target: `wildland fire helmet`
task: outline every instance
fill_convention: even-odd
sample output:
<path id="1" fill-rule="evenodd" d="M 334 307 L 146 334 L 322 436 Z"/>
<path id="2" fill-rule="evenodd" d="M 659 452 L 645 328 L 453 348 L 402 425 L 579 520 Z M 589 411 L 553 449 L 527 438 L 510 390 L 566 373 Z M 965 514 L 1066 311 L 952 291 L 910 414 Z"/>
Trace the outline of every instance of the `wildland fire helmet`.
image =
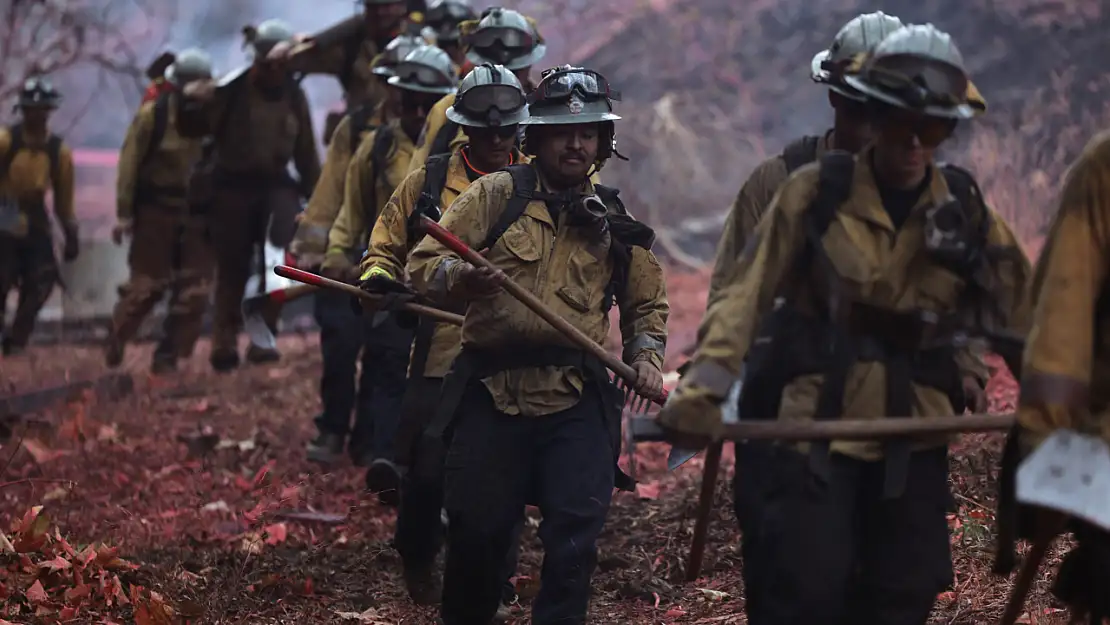
<path id="1" fill-rule="evenodd" d="M 494 127 L 509 126 L 521 123 L 529 118 L 527 97 L 520 82 L 513 73 L 504 66 L 489 64 L 483 64 L 470 71 L 460 82 L 457 95 L 452 106 L 447 109 L 446 115 L 449 120 L 462 126 L 479 127 Z"/>
<path id="2" fill-rule="evenodd" d="M 613 122 L 622 118 L 613 113 L 613 101 L 620 101 L 620 94 L 611 88 L 604 76 L 593 70 L 565 65 L 543 71 L 538 87 L 528 96 L 529 117 L 520 124 L 528 126 L 600 123 L 601 139 L 599 143 L 598 160 L 600 164 L 615 154 L 622 158 L 616 151 L 615 126 Z"/>
<path id="3" fill-rule="evenodd" d="M 173 62 L 166 70 L 165 77 L 168 82 L 179 88 L 192 81 L 208 79 L 212 78 L 213 70 L 211 57 L 204 51 L 198 48 L 189 48 L 177 55 Z"/>
<path id="4" fill-rule="evenodd" d="M 425 18 L 426 24 L 433 29 L 438 42 L 455 43 L 459 41 L 461 36 L 460 25 L 463 22 L 477 19 L 477 15 L 468 0 L 433 0 L 429 3 Z"/>
<path id="5" fill-rule="evenodd" d="M 295 34 L 291 26 L 282 20 L 272 19 L 263 22 L 256 27 L 248 27 L 244 29 L 244 35 L 253 52 L 253 59 L 265 59 L 268 53 L 276 46 L 283 43 L 291 44 L 295 38 Z"/>
<path id="6" fill-rule="evenodd" d="M 405 34 L 396 37 L 387 44 L 383 50 L 372 62 L 372 74 L 387 78 L 393 76 L 395 67 L 413 51 L 421 47 L 429 45 L 429 42 L 422 37 L 414 35 Z"/>
<path id="7" fill-rule="evenodd" d="M 59 106 L 62 96 L 51 83 L 45 77 L 35 76 L 27 79 L 20 90 L 17 108 L 36 108 L 55 109 Z"/>
<path id="8" fill-rule="evenodd" d="M 410 52 L 394 69 L 394 75 L 387 80 L 389 85 L 412 91 L 447 95 L 455 92 L 456 74 L 455 68 L 448 54 L 438 47 L 424 45 Z"/>
<path id="9" fill-rule="evenodd" d="M 950 36 L 930 24 L 906 26 L 893 33 L 876 46 L 864 61 L 858 74 L 844 76 L 848 85 L 865 95 L 868 99 L 896 107 L 915 111 L 925 115 L 956 120 L 973 118 L 977 111 L 968 101 L 969 78 L 961 54 Z"/>
<path id="10" fill-rule="evenodd" d="M 836 34 L 830 47 L 814 56 L 811 62 L 811 78 L 816 82 L 828 85 L 836 93 L 854 100 L 862 101 L 864 96 L 845 86 L 844 79 L 846 71 L 857 57 L 870 51 L 892 33 L 902 28 L 905 24 L 898 18 L 879 11 L 857 16 L 845 24 Z"/>
<path id="11" fill-rule="evenodd" d="M 503 65 L 511 70 L 520 70 L 531 66 L 545 57 L 547 46 L 543 42 L 534 23 L 519 12 L 499 7 L 495 7 L 485 10 L 477 23 L 469 22 L 462 26 L 462 43 L 468 47 L 467 59 L 475 65 L 490 63 Z"/>

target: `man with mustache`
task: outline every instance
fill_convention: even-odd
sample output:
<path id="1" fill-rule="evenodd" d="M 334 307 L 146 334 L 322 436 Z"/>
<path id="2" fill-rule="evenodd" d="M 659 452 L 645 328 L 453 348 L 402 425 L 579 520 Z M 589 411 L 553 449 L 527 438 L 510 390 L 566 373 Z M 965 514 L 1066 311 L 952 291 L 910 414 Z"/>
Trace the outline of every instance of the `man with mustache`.
<path id="1" fill-rule="evenodd" d="M 436 47 L 422 46 L 409 53 L 394 69 L 388 83 L 399 100 L 399 115 L 367 135 L 353 157 L 347 171 L 343 204 L 331 230 L 322 269 L 324 275 L 347 282 L 357 282 L 360 273 L 357 265 L 381 210 L 408 173 L 408 160 L 428 111 L 443 95 L 455 91 L 456 76 L 448 55 Z M 362 359 L 363 368 L 373 373 L 362 380 L 371 386 L 360 393 L 366 408 L 357 411 L 359 418 L 351 435 L 352 444 L 360 447 L 353 453 L 365 456 L 359 463 L 368 467 L 367 487 L 386 503 L 397 503 L 400 476 L 394 460 L 394 437 L 400 414 L 413 331 L 399 315 L 384 313 L 366 318 Z"/>
<path id="2" fill-rule="evenodd" d="M 682 446 L 695 446 L 722 433 L 722 407 L 744 369 L 738 409 L 745 419 L 813 420 L 939 417 L 963 412 L 967 402 L 961 382 L 964 334 L 982 337 L 1006 331 L 1023 337 L 1031 320 L 1029 263 L 1004 220 L 987 207 L 971 174 L 933 161 L 933 154 L 960 122 L 976 115 L 967 98 L 968 79 L 963 59 L 949 36 L 928 25 L 903 27 L 885 38 L 844 82 L 867 98 L 867 113 L 876 131 L 874 142 L 857 156 L 835 150 L 795 172 L 781 187 L 741 253 L 736 270 L 701 325 L 697 354 L 658 419 Z M 873 441 L 817 441 L 803 444 L 751 441 L 737 445 L 737 508 L 742 529 L 746 607 L 751 625 L 843 622 L 924 625 L 937 595 L 952 581 L 947 518 L 948 488 L 947 438 L 934 436 Z"/>
<path id="3" fill-rule="evenodd" d="M 580 348 L 500 288 L 507 275 L 596 342 L 606 340 L 611 306 L 620 307 L 625 360 L 636 372 L 635 391 L 651 398 L 660 396 L 668 307 L 661 268 L 650 250 L 654 232 L 628 215 L 615 190 L 594 185 L 588 177 L 614 154 L 613 93 L 600 73 L 568 66 L 548 70 L 531 96 L 523 150 L 534 159 L 472 182 L 445 213 L 440 224 L 497 265 L 497 271 L 471 266 L 429 236 L 413 250 L 407 267 L 416 290 L 451 307 L 465 307 L 461 351 L 444 383 L 440 404 L 425 436 L 434 440 L 453 427 L 445 462 L 445 505 L 448 515 L 447 554 L 441 615 L 444 625 L 486 625 L 498 608 L 506 552 L 526 504 L 537 504 L 543 517 L 538 533 L 545 549 L 541 588 L 532 608 L 533 624 L 585 623 L 590 594 L 590 578 L 596 565 L 596 542 L 606 518 L 614 484 L 631 488 L 627 475 L 617 480 L 622 396 L 600 361 Z"/>
<path id="4" fill-rule="evenodd" d="M 383 296 L 406 295 L 404 270 L 410 251 L 422 235 L 417 222 L 422 215 L 436 220 L 471 183 L 485 175 L 528 160 L 514 146 L 520 122 L 528 118 L 526 95 L 516 77 L 502 65 L 480 64 L 463 79 L 453 106 L 447 110 L 448 118 L 462 127 L 469 142 L 451 155 L 438 155 L 406 177 L 385 206 L 371 234 L 369 249 L 362 263 L 362 288 Z M 430 604 L 439 601 L 439 584 L 433 566 L 443 541 L 441 510 L 443 506 L 442 466 L 427 467 L 421 460 L 417 444 L 438 403 L 442 382 L 460 348 L 460 328 L 422 318 L 417 326 L 397 443 L 398 463 L 408 467 L 403 483 L 394 543 L 402 558 L 406 588 L 416 604 Z M 515 574 L 520 525 L 518 525 L 506 565 L 505 580 Z M 509 581 L 498 615 L 506 620 L 510 614 L 505 601 L 516 595 Z"/>

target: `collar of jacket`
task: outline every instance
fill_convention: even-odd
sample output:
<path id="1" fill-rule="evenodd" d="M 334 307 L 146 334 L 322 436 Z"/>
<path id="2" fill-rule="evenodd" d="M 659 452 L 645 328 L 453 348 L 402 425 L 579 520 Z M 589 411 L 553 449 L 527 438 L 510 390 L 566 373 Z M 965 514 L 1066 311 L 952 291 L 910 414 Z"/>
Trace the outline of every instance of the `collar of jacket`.
<path id="1" fill-rule="evenodd" d="M 870 145 L 860 152 L 856 159 L 851 191 L 848 199 L 840 208 L 841 212 L 862 219 L 893 232 L 895 229 L 882 203 L 874 170 L 871 164 L 875 150 L 874 145 Z M 943 175 L 937 175 L 937 168 L 934 162 L 930 162 L 927 174 L 930 178 L 929 184 L 913 208 L 914 213 L 924 208 L 939 205 L 950 199 L 950 193 Z"/>
<path id="2" fill-rule="evenodd" d="M 525 214 L 533 218 L 546 223 L 555 228 L 557 227 L 549 211 L 545 202 L 539 199 L 530 201 L 526 208 Z M 595 194 L 594 185 L 591 179 L 587 178 L 584 184 L 580 189 L 581 194 L 588 196 Z M 544 184 L 542 175 L 537 168 L 537 182 L 532 191 L 541 191 L 548 192 Z M 534 162 L 531 166 L 535 167 Z"/>

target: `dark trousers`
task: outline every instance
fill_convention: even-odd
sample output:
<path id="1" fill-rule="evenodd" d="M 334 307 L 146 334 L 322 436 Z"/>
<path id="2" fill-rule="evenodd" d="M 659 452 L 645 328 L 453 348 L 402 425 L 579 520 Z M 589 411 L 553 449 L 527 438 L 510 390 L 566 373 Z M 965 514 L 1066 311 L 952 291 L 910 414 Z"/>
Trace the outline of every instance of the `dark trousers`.
<path id="1" fill-rule="evenodd" d="M 356 386 L 359 358 L 363 351 L 363 321 L 350 306 L 350 297 L 342 293 L 325 290 L 315 293 L 314 316 L 320 330 L 322 362 L 322 374 L 320 382 L 320 394 L 323 412 L 314 420 L 320 431 L 346 436 L 350 429 L 351 412 L 355 407 L 357 397 L 360 410 L 356 414 L 353 440 L 369 441 L 373 426 L 362 408 L 369 405 L 370 384 L 373 368 L 363 366 L 359 382 Z"/>
<path id="2" fill-rule="evenodd" d="M 593 388 L 587 388 L 581 401 L 571 409 L 538 418 L 499 413 L 485 387 L 474 381 L 460 402 L 445 465 L 445 503 L 449 519 L 442 611 L 444 625 L 487 625 L 496 611 L 501 595 L 505 557 L 526 504 L 537 504 L 543 517 L 538 533 L 544 549 L 541 589 L 532 606 L 533 625 L 573 625 L 585 622 L 590 596 L 590 580 L 597 561 L 596 542 L 605 522 L 614 486 L 613 448 L 601 398 Z"/>
<path id="3" fill-rule="evenodd" d="M 809 625 L 817 622 L 838 625 L 925 625 L 937 595 L 952 583 L 953 577 L 946 515 L 949 498 L 946 449 L 920 451 L 911 456 L 904 493 L 897 498 L 883 499 L 884 462 L 863 462 L 834 453 L 827 481 L 812 474 L 808 456 L 766 443 L 738 444 L 734 503 L 742 534 L 743 569 L 749 621 L 752 625 Z"/>
<path id="4" fill-rule="evenodd" d="M 359 410 L 365 413 L 367 421 L 372 424 L 372 452 L 375 458 L 395 459 L 395 441 L 402 410 L 410 353 L 414 334 L 413 329 L 398 325 L 396 315 L 391 314 L 383 316 L 362 316 L 364 344 L 362 367 L 364 372 L 370 370 L 370 376 L 362 378 L 367 387 L 366 395 L 362 395 L 360 390 Z"/>
<path id="5" fill-rule="evenodd" d="M 400 502 L 395 530 L 394 543 L 406 570 L 424 570 L 432 568 L 444 541 L 444 529 L 441 519 L 444 497 L 442 475 L 422 475 L 410 468 L 402 481 Z M 412 449 L 397 448 L 398 456 L 405 459 L 406 464 L 413 463 L 419 453 L 419 436 L 437 407 L 442 383 L 442 378 L 420 378 L 409 378 L 406 396 L 407 403 L 402 418 L 410 422 L 401 426 L 413 430 L 408 436 L 398 436 L 397 443 Z M 515 588 L 510 580 L 515 574 L 519 555 L 520 535 L 523 529 L 523 517 L 513 529 L 510 548 L 506 556 L 502 599 L 511 600 L 515 595 Z"/>
<path id="6" fill-rule="evenodd" d="M 25 237 L 15 237 L 0 233 L 0 334 L 4 334 L 4 310 L 8 293 L 18 285 L 18 302 L 11 326 L 5 336 L 5 344 L 15 348 L 21 348 L 26 346 L 32 333 L 39 313 L 51 295 L 58 280 L 58 268 L 54 254 L 52 238 L 49 232 L 32 229 Z"/>

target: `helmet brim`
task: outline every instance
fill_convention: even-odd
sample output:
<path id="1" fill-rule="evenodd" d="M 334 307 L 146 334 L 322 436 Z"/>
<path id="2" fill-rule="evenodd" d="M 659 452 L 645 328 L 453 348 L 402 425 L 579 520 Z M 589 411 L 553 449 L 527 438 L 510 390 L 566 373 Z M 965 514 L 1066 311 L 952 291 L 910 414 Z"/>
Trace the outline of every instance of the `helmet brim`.
<path id="1" fill-rule="evenodd" d="M 810 67 L 811 73 L 811 79 L 816 82 L 823 83 L 827 83 L 829 79 L 829 72 L 822 68 L 823 63 L 830 57 L 830 52 L 826 50 L 819 52 L 812 58 Z"/>
<path id="2" fill-rule="evenodd" d="M 976 109 L 967 103 L 963 103 L 953 106 L 936 106 L 914 107 L 890 93 L 874 86 L 864 80 L 859 76 L 846 76 L 845 80 L 848 85 L 862 94 L 867 98 L 897 107 L 918 112 L 924 115 L 943 118 L 962 120 L 970 119 L 976 116 Z"/>
<path id="3" fill-rule="evenodd" d="M 520 70 L 533 66 L 545 56 L 547 48 L 546 44 L 538 43 L 529 54 L 511 59 L 507 62 L 501 64 L 510 70 Z M 466 59 L 476 66 L 486 63 L 493 64 L 499 64 L 496 60 L 487 58 L 479 54 L 474 48 L 469 48 L 466 53 Z"/>
<path id="4" fill-rule="evenodd" d="M 532 115 L 520 125 L 564 125 L 598 123 L 603 122 L 620 120 L 621 117 L 612 113 L 585 113 L 576 115 L 567 113 L 567 114 L 548 115 L 540 116 Z"/>
<path id="5" fill-rule="evenodd" d="M 529 118 L 529 113 L 526 107 L 519 111 L 505 116 L 501 119 L 499 124 L 495 126 L 483 121 L 480 122 L 468 117 L 456 110 L 453 105 L 446 110 L 446 115 L 447 119 L 461 126 L 489 128 L 490 127 L 502 127 L 526 123 Z"/>
<path id="6" fill-rule="evenodd" d="M 387 81 L 389 85 L 397 88 L 416 92 L 438 94 L 446 95 L 456 93 L 455 87 L 429 87 L 429 86 L 403 82 L 399 76 L 391 76 Z"/>

